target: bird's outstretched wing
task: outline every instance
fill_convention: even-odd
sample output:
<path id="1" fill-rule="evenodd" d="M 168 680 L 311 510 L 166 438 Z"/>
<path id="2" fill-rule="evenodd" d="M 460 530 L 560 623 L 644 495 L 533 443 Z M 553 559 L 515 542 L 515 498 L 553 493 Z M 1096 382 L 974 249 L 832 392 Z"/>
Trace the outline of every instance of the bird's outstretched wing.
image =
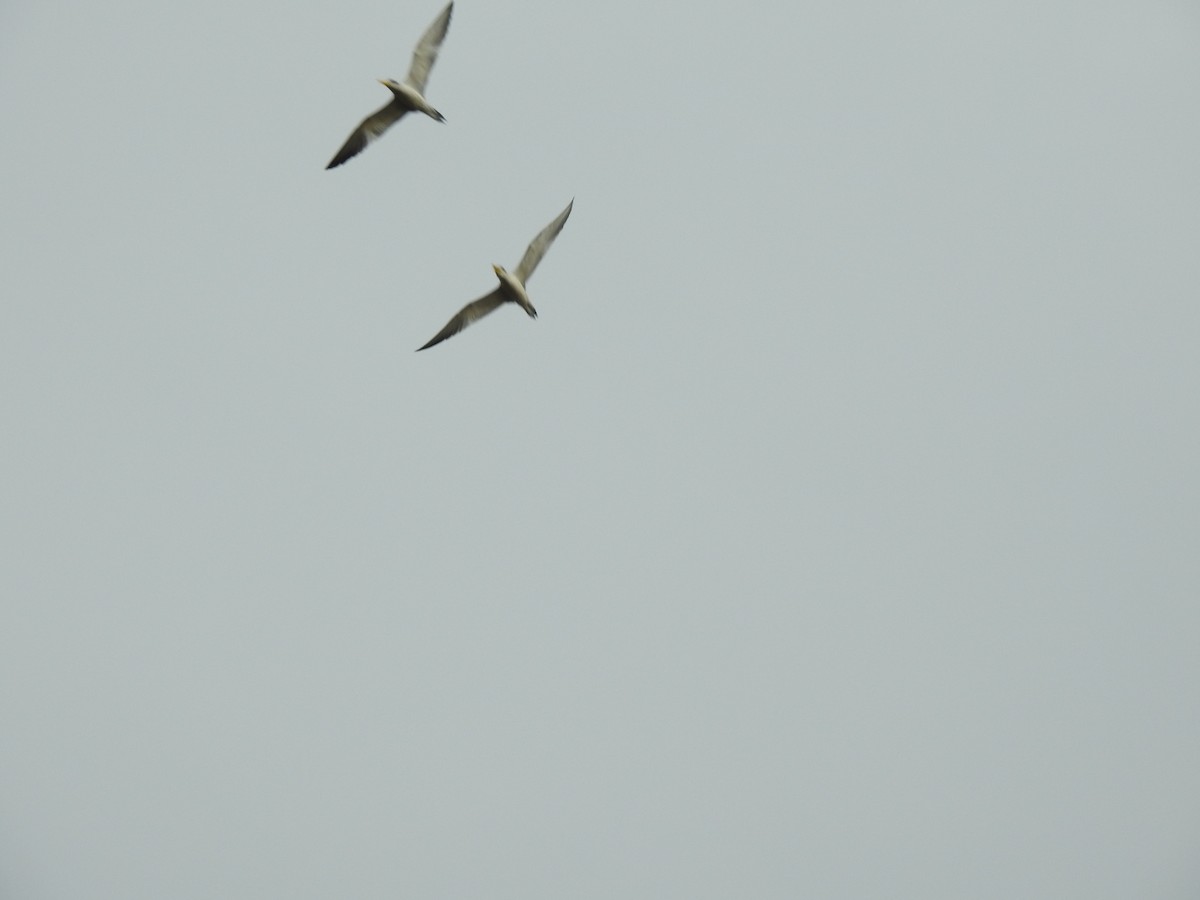
<path id="1" fill-rule="evenodd" d="M 523 285 L 527 281 L 552 243 L 561 231 L 573 207 L 573 198 L 566 208 L 548 225 L 537 235 L 529 245 L 513 274 Z"/>
<path id="2" fill-rule="evenodd" d="M 411 65 L 405 81 L 423 95 L 430 71 L 437 57 L 441 45 L 447 33 L 454 2 L 450 2 L 426 30 L 415 47 Z"/>
<path id="3" fill-rule="evenodd" d="M 419 351 L 433 346 L 457 334 L 473 322 L 489 314 L 504 303 L 505 299 L 501 288 L 497 287 L 494 291 L 466 305 L 430 340 L 417 350 Z"/>
<path id="4" fill-rule="evenodd" d="M 358 127 L 348 138 L 341 148 L 328 164 L 326 170 L 340 165 L 361 152 L 379 137 L 408 111 L 394 100 L 362 121 Z"/>

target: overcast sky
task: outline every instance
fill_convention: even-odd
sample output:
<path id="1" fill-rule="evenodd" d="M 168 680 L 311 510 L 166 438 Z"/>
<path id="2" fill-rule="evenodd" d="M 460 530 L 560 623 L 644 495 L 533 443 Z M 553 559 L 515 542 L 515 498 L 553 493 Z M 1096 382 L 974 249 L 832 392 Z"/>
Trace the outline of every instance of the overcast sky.
<path id="1" fill-rule="evenodd" d="M 389 98 L 374 78 L 399 77 L 441 1 L 6 2 L 0 10 L 0 875 L 4 900 L 294 898 L 1196 898 L 1200 879 L 1200 10 L 1191 0 L 671 3 L 460 0 L 426 93 L 447 124 L 412 115 L 342 168 L 323 170 L 354 125 Z M 529 285 L 538 320 L 510 305 L 428 352 L 415 352 L 573 197 L 575 211 Z"/>

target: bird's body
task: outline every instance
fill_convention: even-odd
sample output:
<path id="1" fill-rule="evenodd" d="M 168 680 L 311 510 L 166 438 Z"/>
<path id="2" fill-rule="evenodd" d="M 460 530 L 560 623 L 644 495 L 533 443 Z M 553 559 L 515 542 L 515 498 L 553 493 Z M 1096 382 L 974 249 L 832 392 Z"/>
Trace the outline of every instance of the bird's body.
<path id="1" fill-rule="evenodd" d="M 327 165 L 327 170 L 340 165 L 361 152 L 408 112 L 421 112 L 439 122 L 444 122 L 446 118 L 425 99 L 424 92 L 432 66 L 447 32 L 453 7 L 453 1 L 447 5 L 422 36 L 415 47 L 409 72 L 402 83 L 391 79 L 379 79 L 381 83 L 394 94 L 390 102 L 362 121 Z"/>
<path id="2" fill-rule="evenodd" d="M 500 281 L 500 288 L 507 301 L 514 302 L 521 306 L 531 318 L 537 318 L 537 311 L 533 306 L 523 283 L 501 266 L 493 264 L 493 270 Z"/>
<path id="3" fill-rule="evenodd" d="M 493 265 L 493 270 L 500 283 L 493 291 L 463 307 L 434 337 L 421 347 L 417 351 L 431 347 L 457 334 L 473 322 L 487 315 L 505 303 L 510 302 L 517 304 L 532 318 L 537 318 L 537 312 L 530 300 L 525 284 L 554 240 L 561 231 L 573 207 L 573 201 L 548 225 L 541 231 L 529 245 L 516 269 L 511 273 L 499 265 Z"/>

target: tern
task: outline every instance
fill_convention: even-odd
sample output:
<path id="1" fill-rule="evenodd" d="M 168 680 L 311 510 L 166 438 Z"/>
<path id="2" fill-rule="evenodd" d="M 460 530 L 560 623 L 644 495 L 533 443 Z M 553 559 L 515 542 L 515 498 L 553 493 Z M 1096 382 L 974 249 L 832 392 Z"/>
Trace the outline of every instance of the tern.
<path id="1" fill-rule="evenodd" d="M 421 37 L 414 50 L 411 66 L 403 83 L 391 79 L 378 80 L 394 94 L 390 102 L 365 119 L 350 136 L 325 168 L 329 169 L 338 166 L 360 153 L 408 112 L 421 112 L 442 123 L 446 118 L 425 99 L 424 94 L 426 83 L 448 29 L 453 7 L 453 1 L 446 6 Z"/>
<path id="2" fill-rule="evenodd" d="M 419 348 L 418 352 L 433 346 L 455 335 L 477 320 L 487 315 L 505 303 L 516 303 L 532 318 L 537 318 L 537 313 L 525 288 L 525 283 L 531 276 L 550 246 L 561 231 L 573 207 L 573 199 L 565 209 L 532 240 L 514 271 L 510 273 L 499 265 L 493 265 L 493 271 L 501 283 L 492 292 L 466 305 L 430 340 Z"/>

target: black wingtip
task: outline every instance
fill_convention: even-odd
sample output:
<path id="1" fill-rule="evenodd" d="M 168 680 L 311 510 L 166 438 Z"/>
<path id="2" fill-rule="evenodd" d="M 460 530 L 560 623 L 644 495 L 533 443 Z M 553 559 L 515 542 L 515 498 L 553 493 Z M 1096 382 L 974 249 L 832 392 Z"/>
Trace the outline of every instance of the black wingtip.
<path id="1" fill-rule="evenodd" d="M 357 134 L 351 137 L 339 150 L 326 166 L 327 170 L 341 165 L 360 154 L 365 147 L 365 143 L 356 141 Z"/>

